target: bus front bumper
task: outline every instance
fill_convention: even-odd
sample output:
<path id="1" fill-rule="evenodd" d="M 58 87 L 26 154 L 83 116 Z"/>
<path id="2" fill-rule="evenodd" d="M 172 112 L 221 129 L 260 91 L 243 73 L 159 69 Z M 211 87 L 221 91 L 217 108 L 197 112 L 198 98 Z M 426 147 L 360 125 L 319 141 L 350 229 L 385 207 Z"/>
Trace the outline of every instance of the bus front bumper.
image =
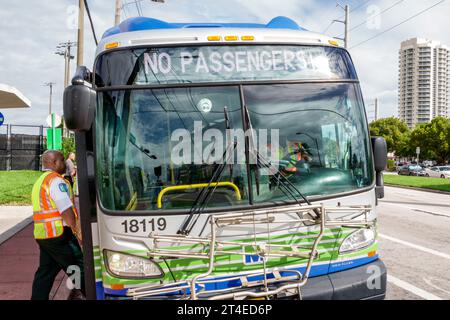
<path id="1" fill-rule="evenodd" d="M 309 278 L 305 286 L 301 287 L 301 295 L 283 294 L 279 294 L 271 299 L 288 300 L 296 300 L 300 299 L 305 300 L 383 300 L 386 294 L 387 272 L 384 263 L 378 259 L 368 264 L 347 270 L 316 277 Z M 167 300 L 172 298 L 170 296 L 148 297 L 146 300 Z M 131 299 L 129 298 L 106 295 L 105 299 Z"/>
<path id="2" fill-rule="evenodd" d="M 303 300 L 381 300 L 385 298 L 386 291 L 387 273 L 384 263 L 380 260 L 377 260 L 372 263 L 348 270 L 309 279 L 307 284 L 303 287 L 301 292 Z M 286 297 L 287 300 L 292 297 Z"/>

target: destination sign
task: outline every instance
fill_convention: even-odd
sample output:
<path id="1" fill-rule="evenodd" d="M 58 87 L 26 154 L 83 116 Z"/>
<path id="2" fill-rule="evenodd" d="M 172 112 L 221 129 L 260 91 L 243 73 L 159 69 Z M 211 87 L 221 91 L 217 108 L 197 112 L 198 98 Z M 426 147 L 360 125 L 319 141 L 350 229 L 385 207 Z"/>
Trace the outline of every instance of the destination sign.
<path id="1" fill-rule="evenodd" d="M 355 75 L 350 66 L 348 53 L 340 48 L 315 46 L 273 45 L 229 46 L 199 46 L 139 49 L 113 52 L 105 55 L 99 62 L 97 72 L 101 77 L 106 85 L 121 85 L 128 84 L 141 85 L 214 82 L 249 81 L 304 80 L 354 79 Z"/>
<path id="2" fill-rule="evenodd" d="M 166 82 L 190 82 L 256 80 L 289 79 L 335 79 L 346 78 L 346 68 L 343 60 L 336 52 L 324 47 L 282 47 L 276 46 L 248 47 L 199 47 L 154 49 L 144 53 L 140 58 L 141 69 L 134 84 L 142 84 Z"/>
<path id="3" fill-rule="evenodd" d="M 228 51 L 222 52 L 205 49 L 201 49 L 195 54 L 187 51 L 181 52 L 179 56 L 173 57 L 165 52 L 144 53 L 144 58 L 145 72 L 147 75 L 151 73 L 161 73 L 168 74 L 172 72 L 174 67 L 182 73 L 208 73 L 231 72 L 229 73 L 244 72 L 279 71 L 288 71 L 321 72 L 327 74 L 331 72 L 327 59 L 320 54 L 320 52 L 282 50 L 260 51 Z"/>

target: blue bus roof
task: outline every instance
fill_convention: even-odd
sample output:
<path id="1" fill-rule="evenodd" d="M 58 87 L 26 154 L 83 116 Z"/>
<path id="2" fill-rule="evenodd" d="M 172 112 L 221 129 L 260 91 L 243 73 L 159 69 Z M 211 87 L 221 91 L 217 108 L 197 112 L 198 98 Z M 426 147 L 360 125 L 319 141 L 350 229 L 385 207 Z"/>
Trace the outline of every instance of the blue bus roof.
<path id="1" fill-rule="evenodd" d="M 304 31 L 306 30 L 298 25 L 295 21 L 286 17 L 280 16 L 271 20 L 268 24 L 246 23 L 170 23 L 160 20 L 152 18 L 142 17 L 131 18 L 124 21 L 118 26 L 109 29 L 104 33 L 103 38 L 122 33 L 147 30 L 170 29 L 193 28 L 256 28 L 279 29 L 284 29 Z"/>

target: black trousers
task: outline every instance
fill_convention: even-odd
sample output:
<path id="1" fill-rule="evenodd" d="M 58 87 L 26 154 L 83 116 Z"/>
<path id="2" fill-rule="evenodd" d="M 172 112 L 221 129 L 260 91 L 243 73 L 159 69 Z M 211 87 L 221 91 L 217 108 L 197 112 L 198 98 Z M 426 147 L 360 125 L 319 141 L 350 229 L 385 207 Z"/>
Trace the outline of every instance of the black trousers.
<path id="1" fill-rule="evenodd" d="M 69 227 L 65 227 L 63 235 L 58 238 L 42 240 L 36 240 L 40 249 L 40 258 L 39 267 L 35 274 L 32 290 L 32 300 L 48 300 L 54 282 L 56 277 L 61 270 L 63 270 L 70 276 L 74 277 L 74 270 L 68 270 L 69 267 L 76 266 L 80 269 L 80 277 L 81 291 L 85 296 L 84 270 L 83 255 L 77 239 L 73 234 Z"/>

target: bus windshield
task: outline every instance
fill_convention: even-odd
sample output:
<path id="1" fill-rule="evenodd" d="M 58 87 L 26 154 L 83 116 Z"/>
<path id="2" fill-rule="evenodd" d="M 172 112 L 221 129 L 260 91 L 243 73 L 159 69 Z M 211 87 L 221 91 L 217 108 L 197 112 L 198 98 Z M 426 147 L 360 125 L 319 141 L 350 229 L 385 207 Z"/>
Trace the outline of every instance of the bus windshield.
<path id="1" fill-rule="evenodd" d="M 123 81 L 121 88 L 114 88 L 120 81 L 109 70 L 97 69 L 97 76 L 102 79 L 104 88 L 99 91 L 96 124 L 97 177 L 101 205 L 106 209 L 116 211 L 182 210 L 188 212 L 205 186 L 214 186 L 215 190 L 207 204 L 207 208 L 239 208 L 255 204 L 271 205 L 275 202 L 292 202 L 293 198 L 280 187 L 280 175 L 296 186 L 306 197 L 318 197 L 360 190 L 373 184 L 373 168 L 366 120 L 357 82 L 351 80 L 354 74 L 341 49 L 326 48 L 321 57 L 334 57 L 327 62 L 334 81 L 328 81 L 326 73 L 314 74 L 314 66 L 306 77 L 315 80 L 284 84 L 274 72 L 274 80 L 261 83 L 246 82 L 247 72 L 233 77 L 245 79 L 239 84 L 224 84 L 212 76 L 209 81 L 221 84 L 189 85 L 186 80 L 200 82 L 194 77 L 201 77 L 194 73 L 184 74 L 174 70 L 174 78 L 186 85 L 172 87 L 161 85 L 161 77 L 156 87 L 145 87 L 159 77 L 143 80 L 146 66 L 142 63 L 142 55 L 149 50 L 141 50 L 140 55 L 127 52 L 119 52 L 123 60 L 126 54 L 134 56 L 134 66 L 115 64 L 115 75 L 127 73 L 130 78 Z M 299 71 L 288 77 L 301 78 L 303 74 Z M 260 75 L 253 73 L 251 80 L 257 80 Z M 271 166 L 265 167 L 259 165 L 262 160 Z M 220 164 L 225 168 L 217 174 Z M 248 122 L 244 110 L 248 110 Z"/>

